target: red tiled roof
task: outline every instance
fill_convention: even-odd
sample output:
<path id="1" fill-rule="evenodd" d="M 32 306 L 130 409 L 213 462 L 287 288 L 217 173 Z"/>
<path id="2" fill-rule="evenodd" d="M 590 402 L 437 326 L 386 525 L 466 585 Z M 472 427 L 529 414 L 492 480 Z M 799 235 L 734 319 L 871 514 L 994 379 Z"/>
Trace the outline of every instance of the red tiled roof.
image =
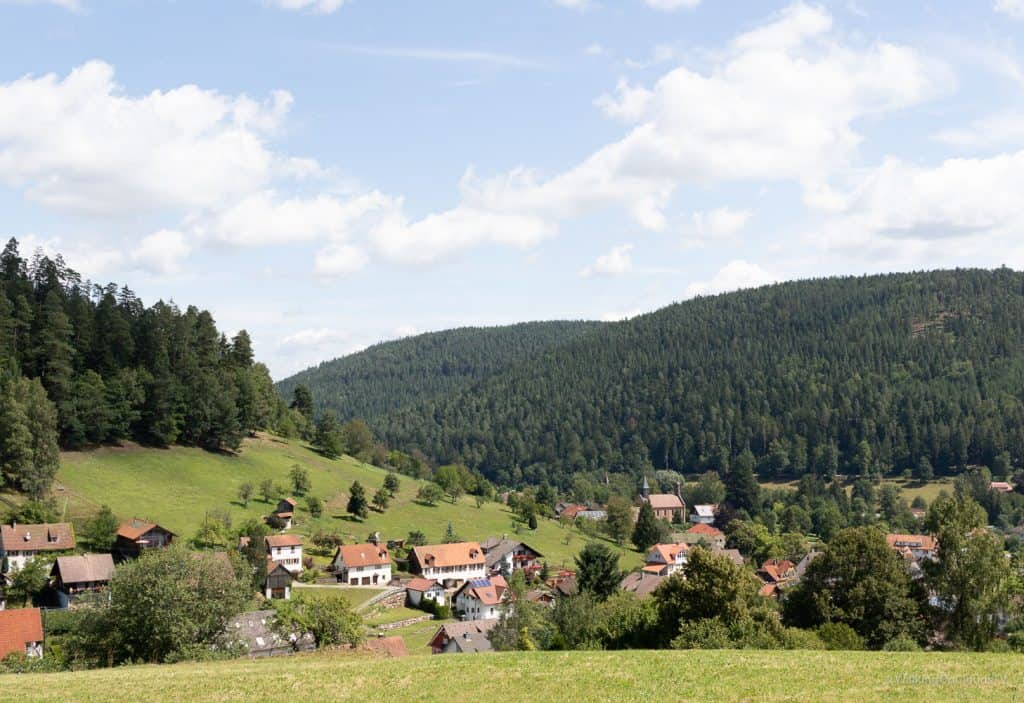
<path id="1" fill-rule="evenodd" d="M 720 530 L 709 525 L 703 524 L 697 524 L 685 531 L 689 534 L 693 534 L 713 536 L 724 536 L 724 533 Z"/>
<path id="2" fill-rule="evenodd" d="M 913 550 L 930 551 L 934 551 L 937 546 L 937 542 L 934 537 L 927 535 L 897 534 L 887 534 L 886 539 L 888 544 L 891 548 L 896 549 L 909 548 Z"/>
<path id="3" fill-rule="evenodd" d="M 413 548 L 413 552 L 421 566 L 433 568 L 451 566 L 460 566 L 470 564 L 485 564 L 486 558 L 480 546 L 476 541 L 459 543 L 435 545 L 429 545 Z"/>
<path id="4" fill-rule="evenodd" d="M 341 560 L 345 567 L 382 566 L 390 563 L 390 557 L 388 551 L 385 547 L 379 547 L 371 543 L 348 545 L 339 546 L 335 555 L 336 560 L 340 554 Z"/>
<path id="5" fill-rule="evenodd" d="M 284 534 L 282 535 L 270 535 L 265 538 L 266 544 L 268 548 L 275 548 L 293 546 L 302 546 L 302 540 L 298 535 L 288 534 Z"/>
<path id="6" fill-rule="evenodd" d="M 651 564 L 643 567 L 642 571 L 647 573 L 659 575 L 667 568 L 668 564 Z"/>
<path id="7" fill-rule="evenodd" d="M 478 600 L 484 605 L 497 605 L 502 602 L 507 590 L 507 583 L 502 576 L 495 576 L 487 580 L 472 580 L 467 582 L 461 590 L 469 596 Z"/>
<path id="8" fill-rule="evenodd" d="M 111 554 L 86 554 L 77 556 L 58 557 L 52 571 L 59 572 L 61 580 L 64 584 L 95 583 L 109 582 L 114 573 L 114 563 Z"/>
<path id="9" fill-rule="evenodd" d="M 647 557 L 648 563 L 654 563 L 652 557 L 656 556 L 660 558 L 662 563 L 667 564 L 674 564 L 679 553 L 688 551 L 689 545 L 680 543 L 678 544 L 657 544 L 653 545 Z"/>
<path id="10" fill-rule="evenodd" d="M 158 529 L 173 535 L 174 534 L 155 523 L 142 520 L 136 518 L 126 523 L 122 523 L 117 532 L 117 537 L 122 537 L 134 541 L 151 530 Z"/>
<path id="11" fill-rule="evenodd" d="M 42 624 L 40 610 L 36 608 L 26 608 L 0 611 L 0 659 L 14 652 L 25 653 L 26 644 L 34 642 L 41 642 L 43 638 Z"/>
<path id="12" fill-rule="evenodd" d="M 291 505 L 294 508 L 297 504 L 295 499 L 290 497 L 282 499 L 282 501 L 287 503 Z"/>
<path id="13" fill-rule="evenodd" d="M 776 583 L 784 581 L 792 577 L 791 571 L 795 569 L 794 565 L 791 561 L 787 560 L 769 559 L 764 562 L 758 572 L 768 577 L 771 583 Z"/>
<path id="14" fill-rule="evenodd" d="M 42 524 L 28 524 L 6 525 L 0 526 L 0 541 L 5 551 L 57 551 L 73 549 L 75 545 L 75 539 L 72 525 L 68 523 L 46 523 Z"/>
<path id="15" fill-rule="evenodd" d="M 410 591 L 421 592 L 427 591 L 439 585 L 437 581 L 433 579 L 415 578 L 408 582 L 406 589 Z"/>

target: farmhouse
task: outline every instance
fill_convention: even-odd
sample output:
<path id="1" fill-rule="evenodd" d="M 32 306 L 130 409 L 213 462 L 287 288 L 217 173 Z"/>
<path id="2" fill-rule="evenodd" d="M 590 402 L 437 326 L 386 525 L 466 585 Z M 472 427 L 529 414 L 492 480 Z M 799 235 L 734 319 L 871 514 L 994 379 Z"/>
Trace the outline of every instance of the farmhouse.
<path id="1" fill-rule="evenodd" d="M 446 600 L 446 591 L 436 580 L 420 578 L 416 578 L 409 581 L 406 587 L 407 600 L 410 606 L 417 607 L 425 600 L 431 600 L 440 605 L 444 605 Z"/>
<path id="2" fill-rule="evenodd" d="M 144 551 L 150 549 L 162 549 L 172 544 L 175 534 L 155 523 L 142 520 L 136 518 L 121 525 L 117 531 L 114 550 L 122 559 L 137 558 Z"/>
<path id="3" fill-rule="evenodd" d="M 72 525 L 67 523 L 22 524 L 13 523 L 12 525 L 0 525 L 0 565 L 6 560 L 8 573 L 19 570 L 41 552 L 54 552 L 74 549 L 76 544 Z"/>
<path id="4" fill-rule="evenodd" d="M 676 486 L 677 494 L 651 494 L 649 484 L 645 475 L 639 498 L 640 502 L 647 502 L 653 510 L 656 518 L 672 522 L 682 522 L 685 512 L 685 503 L 681 497 L 679 485 Z"/>
<path id="5" fill-rule="evenodd" d="M 543 555 L 523 542 L 516 540 L 510 540 L 504 535 L 501 539 L 490 538 L 481 545 L 485 555 L 485 561 L 488 573 L 511 573 L 516 570 L 523 569 L 530 569 L 538 566 L 538 561 Z"/>
<path id="6" fill-rule="evenodd" d="M 456 610 L 467 620 L 487 620 L 500 618 L 502 614 L 502 606 L 509 597 L 510 593 L 505 579 L 500 576 L 494 576 L 489 579 L 473 579 L 468 581 L 455 593 L 454 600 Z"/>
<path id="7" fill-rule="evenodd" d="M 693 509 L 689 517 L 690 522 L 697 524 L 704 524 L 709 525 L 713 524 L 717 516 L 718 508 L 717 504 L 698 504 L 693 506 Z"/>
<path id="8" fill-rule="evenodd" d="M 59 591 L 70 597 L 98 590 L 108 585 L 115 569 L 113 559 L 110 554 L 87 554 L 78 556 L 64 556 L 58 557 L 51 570 L 54 587 Z"/>
<path id="9" fill-rule="evenodd" d="M 703 545 L 712 550 L 720 550 L 725 549 L 726 538 L 724 533 L 720 530 L 709 525 L 701 524 L 697 524 L 677 536 L 678 540 L 686 543 L 691 546 L 698 545 Z"/>
<path id="10" fill-rule="evenodd" d="M 933 537 L 926 535 L 896 534 L 888 534 L 886 538 L 888 546 L 904 556 L 909 556 L 915 561 L 934 558 L 937 553 L 937 540 Z"/>
<path id="11" fill-rule="evenodd" d="M 302 539 L 296 535 L 284 534 L 286 535 L 270 535 L 265 537 L 265 541 L 268 557 L 271 560 L 282 565 L 294 574 L 300 573 L 302 569 Z"/>
<path id="12" fill-rule="evenodd" d="M 292 520 L 294 516 L 294 512 L 296 505 L 296 500 L 290 497 L 280 500 L 273 515 L 283 523 L 283 529 L 290 529 L 292 526 Z"/>
<path id="13" fill-rule="evenodd" d="M 479 620 L 473 621 L 451 623 L 442 625 L 428 644 L 433 654 L 462 653 L 478 653 L 494 651 L 489 639 L 490 631 L 498 624 L 499 620 Z"/>
<path id="14" fill-rule="evenodd" d="M 409 561 L 410 571 L 423 577 L 435 579 L 448 586 L 456 586 L 471 579 L 481 579 L 486 577 L 486 561 L 484 553 L 479 544 L 475 542 L 457 543 L 414 547 L 410 554 Z"/>
<path id="15" fill-rule="evenodd" d="M 39 658 L 43 657 L 43 630 L 40 610 L 36 608 L 18 609 L 0 611 L 0 659 L 12 654 L 21 653 L 28 657 Z"/>
<path id="16" fill-rule="evenodd" d="M 332 564 L 338 581 L 350 585 L 371 585 L 386 584 L 391 581 L 392 576 L 390 555 L 387 548 L 370 543 L 351 545 L 342 545 L 337 548 Z"/>
<path id="17" fill-rule="evenodd" d="M 278 599 L 289 600 L 293 581 L 293 574 L 282 564 L 274 561 L 268 558 L 267 563 L 267 572 L 263 583 L 264 591 L 264 596 L 268 599 Z"/>

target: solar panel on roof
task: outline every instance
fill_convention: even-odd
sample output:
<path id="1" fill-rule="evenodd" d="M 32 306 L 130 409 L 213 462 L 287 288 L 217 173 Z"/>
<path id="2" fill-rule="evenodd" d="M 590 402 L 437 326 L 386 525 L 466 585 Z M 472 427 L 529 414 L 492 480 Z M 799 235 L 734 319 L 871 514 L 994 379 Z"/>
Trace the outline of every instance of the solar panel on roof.
<path id="1" fill-rule="evenodd" d="M 489 587 L 491 584 L 488 579 L 473 579 L 469 582 L 472 587 L 476 588 L 485 587 Z"/>

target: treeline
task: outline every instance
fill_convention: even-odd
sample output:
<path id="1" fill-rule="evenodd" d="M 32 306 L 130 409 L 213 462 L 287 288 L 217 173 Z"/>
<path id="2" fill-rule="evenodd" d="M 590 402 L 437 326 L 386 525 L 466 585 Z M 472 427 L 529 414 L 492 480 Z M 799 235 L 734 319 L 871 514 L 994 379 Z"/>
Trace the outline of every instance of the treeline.
<path id="1" fill-rule="evenodd" d="M 1018 466 L 1024 454 L 1024 274 L 1004 270 L 965 270 L 802 281 L 685 302 L 626 322 L 602 326 L 453 392 L 370 420 L 386 445 L 420 451 L 436 464 L 463 463 L 499 485 L 552 484 L 565 491 L 578 474 L 600 482 L 608 472 L 634 477 L 657 470 L 729 472 L 738 458 L 749 450 L 761 478 L 848 474 L 870 477 L 907 473 L 921 477 L 959 472 L 971 463 L 992 466 L 1003 452 Z M 405 383 L 434 382 L 416 377 L 430 365 L 419 357 L 410 374 Z M 330 396 L 314 384 L 315 394 Z"/>
<path id="2" fill-rule="evenodd" d="M 388 413 L 420 402 L 460 391 L 479 381 L 587 334 L 600 327 L 602 323 L 577 321 L 524 322 L 509 326 L 485 328 L 463 328 L 425 334 L 372 346 L 362 352 L 322 363 L 277 383 L 278 390 L 285 397 L 291 397 L 297 388 L 305 386 L 312 390 L 317 402 L 317 411 L 331 410 L 343 421 L 361 417 L 375 425 L 377 420 Z"/>
<path id="3" fill-rule="evenodd" d="M 36 253 L 29 262 L 20 255 L 17 240 L 11 239 L 0 255 L 0 463 L 6 485 L 40 496 L 56 472 L 58 447 L 68 449 L 132 440 L 159 447 L 181 442 L 214 450 L 238 448 L 245 434 L 277 423 L 292 431 L 302 416 L 289 411 L 275 393 L 267 368 L 254 361 L 250 338 L 244 330 L 230 340 L 219 332 L 210 313 L 193 307 L 183 310 L 162 301 L 147 308 L 128 287 L 94 285 L 67 266 L 60 256 L 52 258 Z"/>

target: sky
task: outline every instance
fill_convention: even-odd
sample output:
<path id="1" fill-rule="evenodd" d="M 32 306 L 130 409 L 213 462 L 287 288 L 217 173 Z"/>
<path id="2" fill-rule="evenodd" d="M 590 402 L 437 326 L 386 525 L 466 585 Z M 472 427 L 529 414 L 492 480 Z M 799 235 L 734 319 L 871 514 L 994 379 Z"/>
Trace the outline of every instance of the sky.
<path id="1" fill-rule="evenodd" d="M 149 304 L 161 299 L 209 309 L 227 333 L 246 328 L 275 379 L 386 339 L 445 328 L 544 319 L 625 319 L 684 299 L 779 281 L 823 276 L 973 266 L 1024 266 L 1024 0 L 771 2 L 700 0 L 0 0 L 0 236 L 18 238 L 24 252 L 58 253 L 93 283 L 126 283 Z"/>

